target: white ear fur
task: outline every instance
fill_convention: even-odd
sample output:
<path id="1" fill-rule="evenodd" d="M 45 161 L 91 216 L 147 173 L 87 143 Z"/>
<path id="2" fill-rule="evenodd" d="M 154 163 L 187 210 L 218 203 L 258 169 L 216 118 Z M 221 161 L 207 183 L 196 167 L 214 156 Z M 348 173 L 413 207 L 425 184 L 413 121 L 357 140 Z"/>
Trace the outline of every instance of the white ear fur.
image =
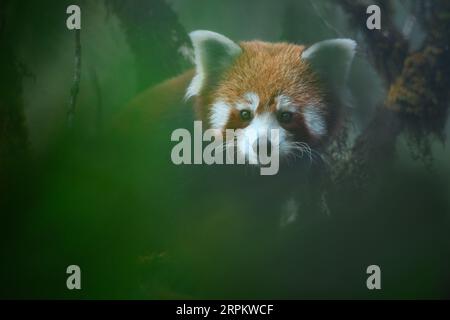
<path id="1" fill-rule="evenodd" d="M 210 84 L 214 83 L 223 71 L 232 64 L 234 60 L 242 51 L 239 45 L 222 35 L 211 31 L 198 30 L 190 33 L 189 35 L 193 45 L 195 57 L 196 74 L 188 88 L 186 94 L 187 99 L 198 94 L 205 85 L 206 83 Z"/>
<path id="2" fill-rule="evenodd" d="M 303 52 L 301 57 L 309 62 L 314 70 L 324 80 L 331 86 L 330 90 L 336 90 L 342 87 L 346 82 L 349 70 L 355 54 L 356 46 L 357 45 L 355 41 L 350 39 L 332 39 L 319 42 L 310 47 Z"/>

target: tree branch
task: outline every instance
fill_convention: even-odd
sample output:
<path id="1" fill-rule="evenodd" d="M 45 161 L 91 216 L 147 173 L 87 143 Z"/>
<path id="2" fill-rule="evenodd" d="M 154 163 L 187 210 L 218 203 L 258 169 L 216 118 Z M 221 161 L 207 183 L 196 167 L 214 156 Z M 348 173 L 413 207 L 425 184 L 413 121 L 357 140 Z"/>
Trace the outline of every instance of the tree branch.
<path id="1" fill-rule="evenodd" d="M 75 51 L 74 70 L 73 85 L 72 83 L 71 93 L 67 115 L 67 122 L 70 129 L 73 125 L 73 120 L 75 115 L 75 111 L 77 99 L 79 92 L 80 83 L 81 69 L 81 38 L 80 34 L 81 32 L 78 28 L 75 32 Z"/>
<path id="2" fill-rule="evenodd" d="M 381 9 L 382 15 L 382 30 L 369 30 L 366 26 L 367 12 L 366 14 L 367 5 L 358 1 L 350 0 L 343 0 L 339 2 L 343 8 L 349 15 L 350 22 L 357 30 L 361 30 L 367 41 L 369 51 L 367 53 L 374 63 L 376 68 L 387 84 L 391 83 L 394 78 L 400 73 L 403 62 L 408 52 L 408 43 L 404 38 L 401 32 L 396 29 L 392 20 L 393 15 L 392 8 L 387 1 L 378 3 Z"/>
<path id="3" fill-rule="evenodd" d="M 383 31 L 369 30 L 365 27 L 365 5 L 347 0 L 341 2 L 345 10 L 350 13 L 353 23 L 360 25 L 367 40 L 371 56 L 378 71 L 383 77 L 389 89 L 389 93 L 385 102 L 379 106 L 371 123 L 357 139 L 345 160 L 337 164 L 333 174 L 333 180 L 337 183 L 348 182 L 358 187 L 365 184 L 374 173 L 374 169 L 392 158 L 395 149 L 396 137 L 406 128 L 414 130 L 418 135 L 423 136 L 430 132 L 438 133 L 443 130 L 447 117 L 450 77 L 450 71 L 448 42 L 450 30 L 450 2 L 443 0 L 434 2 L 429 25 L 427 38 L 424 47 L 417 52 L 408 53 L 408 45 L 402 34 L 396 29 L 391 20 L 392 14 L 389 9 L 383 12 Z"/>

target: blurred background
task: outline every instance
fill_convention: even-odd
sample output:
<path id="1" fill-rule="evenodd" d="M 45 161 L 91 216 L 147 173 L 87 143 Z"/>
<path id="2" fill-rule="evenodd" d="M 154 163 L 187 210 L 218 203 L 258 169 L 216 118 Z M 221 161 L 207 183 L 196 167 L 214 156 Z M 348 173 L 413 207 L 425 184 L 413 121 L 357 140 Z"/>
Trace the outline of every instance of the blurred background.
<path id="1" fill-rule="evenodd" d="M 178 0 L 29 1 L 7 0 L 0 2 L 0 262 L 0 298 L 168 299 L 259 298 L 272 299 L 327 298 L 450 298 L 450 160 L 448 113 L 450 7 L 448 1 L 378 1 L 382 14 L 382 30 L 367 30 L 366 1 Z M 339 37 L 354 38 L 358 43 L 358 52 L 349 81 L 352 97 L 345 129 L 327 151 L 328 168 L 321 173 L 299 171 L 298 189 L 292 189 L 292 176 L 271 179 L 240 169 L 199 166 L 174 166 L 170 160 L 170 134 L 174 128 L 192 128 L 193 112 L 188 108 L 147 119 L 145 130 L 126 129 L 126 133 L 111 130 L 111 125 L 130 100 L 145 89 L 192 68 L 192 52 L 188 33 L 199 28 L 219 32 L 234 40 L 286 41 L 303 44 Z M 66 267 L 72 264 L 81 266 L 82 291 L 71 291 L 66 289 Z M 368 291 L 366 268 L 374 263 L 382 269 L 382 291 Z M 81 6 L 81 31 L 66 29 L 66 8 L 72 4 Z M 298 216 L 285 220 L 285 194 L 297 196 Z M 308 186 L 311 179 L 323 185 L 319 191 Z"/>

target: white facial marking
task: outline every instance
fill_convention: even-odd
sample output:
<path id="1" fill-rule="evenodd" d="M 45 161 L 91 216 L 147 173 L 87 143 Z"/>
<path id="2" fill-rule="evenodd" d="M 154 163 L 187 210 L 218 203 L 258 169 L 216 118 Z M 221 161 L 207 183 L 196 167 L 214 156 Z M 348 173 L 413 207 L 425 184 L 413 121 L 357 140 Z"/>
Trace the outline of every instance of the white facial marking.
<path id="1" fill-rule="evenodd" d="M 251 92 L 249 92 L 244 95 L 244 99 L 236 104 L 236 108 L 239 110 L 243 110 L 248 109 L 254 112 L 255 112 L 258 106 L 260 101 L 259 96 L 255 93 Z"/>
<path id="2" fill-rule="evenodd" d="M 280 111 L 288 111 L 293 112 L 297 111 L 297 108 L 290 97 L 285 95 L 280 95 L 275 98 L 276 104 L 276 109 Z"/>
<path id="3" fill-rule="evenodd" d="M 211 108 L 210 113 L 210 120 L 211 128 L 216 129 L 225 129 L 226 125 L 229 120 L 230 114 L 232 107 L 226 103 L 222 100 L 217 100 L 219 101 L 214 102 Z M 255 112 L 259 104 L 259 97 L 256 93 L 250 92 L 246 93 L 241 101 L 235 104 L 236 109 L 240 110 L 244 110 L 248 109 Z"/>
<path id="4" fill-rule="evenodd" d="M 223 129 L 226 125 L 229 119 L 231 108 L 228 104 L 221 100 L 219 100 L 212 105 L 210 113 L 210 120 L 211 128 L 216 129 Z"/>
<path id="5" fill-rule="evenodd" d="M 321 110 L 313 105 L 309 105 L 304 108 L 303 112 L 304 120 L 305 118 L 305 123 L 312 135 L 321 136 L 326 135 L 327 131 L 325 120 Z"/>
<path id="6" fill-rule="evenodd" d="M 281 145 L 286 140 L 287 134 L 286 130 L 281 127 L 273 114 L 268 112 L 264 113 L 256 116 L 246 128 L 242 129 L 242 134 L 244 135 L 244 139 L 238 139 L 238 150 L 252 163 L 257 163 L 258 155 L 253 148 L 253 144 L 255 143 L 258 138 L 268 140 L 271 136 L 271 130 L 276 129 L 279 133 L 279 140 L 278 145 Z"/>

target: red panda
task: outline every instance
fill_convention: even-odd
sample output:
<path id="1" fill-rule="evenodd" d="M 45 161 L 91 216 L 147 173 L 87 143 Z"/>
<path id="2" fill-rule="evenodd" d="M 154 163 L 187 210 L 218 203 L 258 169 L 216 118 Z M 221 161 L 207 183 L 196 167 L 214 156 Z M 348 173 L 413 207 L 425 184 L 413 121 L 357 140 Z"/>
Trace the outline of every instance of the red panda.
<path id="1" fill-rule="evenodd" d="M 153 108 L 152 114 L 162 109 L 154 105 L 174 105 L 181 104 L 184 96 L 185 100 L 193 101 L 196 117 L 203 122 L 205 128 L 216 129 L 219 134 L 224 134 L 226 129 L 241 129 L 241 134 L 246 135 L 249 131 L 257 132 L 257 137 L 239 140 L 251 145 L 257 145 L 260 139 L 269 139 L 268 130 L 279 129 L 279 153 L 281 158 L 296 152 L 302 152 L 309 148 L 319 145 L 331 138 L 339 123 L 341 98 L 348 72 L 355 53 L 356 43 L 349 39 L 335 39 L 322 41 L 309 47 L 286 43 L 270 43 L 259 41 L 252 41 L 236 43 L 224 36 L 210 31 L 195 31 L 189 34 L 194 48 L 195 69 L 148 90 L 132 101 L 132 108 Z M 237 146 L 242 153 L 251 152 L 252 148 L 245 146 Z"/>

